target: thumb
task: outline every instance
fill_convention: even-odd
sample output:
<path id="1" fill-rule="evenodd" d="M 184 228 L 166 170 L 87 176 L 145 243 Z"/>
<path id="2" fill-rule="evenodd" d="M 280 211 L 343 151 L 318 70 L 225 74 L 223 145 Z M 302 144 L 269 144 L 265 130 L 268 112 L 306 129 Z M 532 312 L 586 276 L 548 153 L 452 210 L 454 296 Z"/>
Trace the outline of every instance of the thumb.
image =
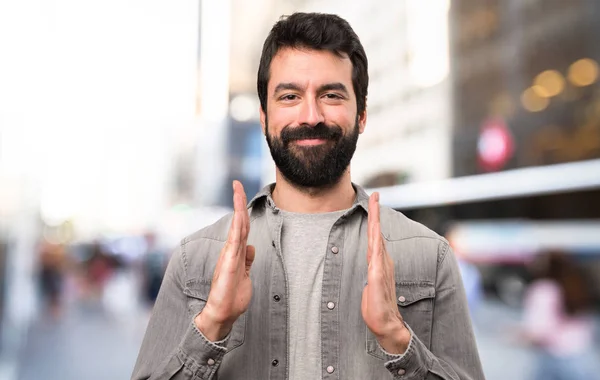
<path id="1" fill-rule="evenodd" d="M 246 274 L 249 274 L 251 267 L 255 257 L 255 247 L 252 245 L 248 245 L 246 248 L 245 266 Z"/>

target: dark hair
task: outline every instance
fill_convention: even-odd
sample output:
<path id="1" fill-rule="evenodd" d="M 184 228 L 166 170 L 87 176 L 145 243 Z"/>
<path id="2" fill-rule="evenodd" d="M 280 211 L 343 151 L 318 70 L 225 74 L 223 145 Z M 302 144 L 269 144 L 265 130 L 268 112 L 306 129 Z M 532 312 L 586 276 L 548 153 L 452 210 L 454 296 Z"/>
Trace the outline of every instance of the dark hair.
<path id="1" fill-rule="evenodd" d="M 541 254 L 537 259 L 537 263 L 538 269 L 535 277 L 542 279 L 544 278 L 553 280 L 561 287 L 563 294 L 563 304 L 568 315 L 573 315 L 590 310 L 593 306 L 593 298 L 589 288 L 589 284 L 585 275 L 579 266 L 574 263 L 566 253 L 558 251 L 548 251 Z"/>
<path id="2" fill-rule="evenodd" d="M 268 82 L 270 78 L 270 65 L 273 58 L 280 49 L 288 47 L 330 51 L 340 57 L 347 55 L 353 65 L 352 80 L 353 87 L 357 100 L 357 111 L 359 115 L 365 110 L 368 84 L 368 63 L 364 49 L 359 39 L 347 21 L 336 15 L 317 13 L 295 13 L 289 16 L 283 16 L 273 27 L 264 43 L 258 71 L 257 89 L 261 107 L 266 113 L 267 103 Z"/>

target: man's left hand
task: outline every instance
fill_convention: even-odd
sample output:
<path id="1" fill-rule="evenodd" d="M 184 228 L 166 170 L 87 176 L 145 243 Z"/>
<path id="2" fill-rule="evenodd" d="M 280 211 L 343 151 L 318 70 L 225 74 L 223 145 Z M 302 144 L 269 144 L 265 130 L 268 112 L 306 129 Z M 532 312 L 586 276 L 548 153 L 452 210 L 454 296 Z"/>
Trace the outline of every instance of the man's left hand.
<path id="1" fill-rule="evenodd" d="M 368 244 L 367 257 L 368 269 L 367 284 L 363 290 L 361 308 L 363 318 L 367 326 L 376 337 L 382 348 L 390 354 L 403 354 L 408 347 L 411 335 L 404 323 L 396 302 L 396 296 L 394 270 L 394 263 L 387 251 L 381 232 L 380 221 L 379 193 L 373 193 L 369 200 L 368 225 Z"/>

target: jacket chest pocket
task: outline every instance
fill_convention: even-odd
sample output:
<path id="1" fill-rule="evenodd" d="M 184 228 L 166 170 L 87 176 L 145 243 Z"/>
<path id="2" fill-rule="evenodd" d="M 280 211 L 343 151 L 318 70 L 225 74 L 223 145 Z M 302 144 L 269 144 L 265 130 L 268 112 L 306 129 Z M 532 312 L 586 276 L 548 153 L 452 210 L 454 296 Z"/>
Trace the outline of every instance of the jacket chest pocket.
<path id="1" fill-rule="evenodd" d="M 433 284 L 421 282 L 396 282 L 396 300 L 398 308 L 406 324 L 408 324 L 419 340 L 428 346 L 430 341 L 433 316 L 433 307 L 435 296 L 435 288 Z M 376 338 L 367 327 L 367 337 L 366 345 L 368 353 L 383 360 L 388 360 L 378 343 Z"/>
<path id="2" fill-rule="evenodd" d="M 190 317 L 193 318 L 204 309 L 207 302 L 211 286 L 209 281 L 202 279 L 198 280 L 188 280 L 185 287 L 182 292 L 187 296 L 187 304 Z M 228 352 L 244 344 L 246 324 L 246 313 L 244 313 L 235 322 L 230 333 L 227 345 Z"/>

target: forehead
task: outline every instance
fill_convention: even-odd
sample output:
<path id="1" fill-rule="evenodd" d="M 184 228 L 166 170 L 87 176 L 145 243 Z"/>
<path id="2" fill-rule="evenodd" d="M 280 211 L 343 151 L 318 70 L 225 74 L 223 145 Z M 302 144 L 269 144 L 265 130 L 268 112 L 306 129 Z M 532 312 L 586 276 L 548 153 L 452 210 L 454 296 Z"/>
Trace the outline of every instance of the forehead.
<path id="1" fill-rule="evenodd" d="M 268 86 L 270 93 L 280 83 L 296 83 L 302 85 L 309 86 L 313 85 L 317 86 L 328 83 L 339 82 L 345 85 L 350 91 L 352 88 L 352 64 L 349 58 L 345 55 L 341 57 L 329 51 L 323 50 L 302 49 L 290 48 L 281 48 L 273 58 L 270 68 L 270 78 Z"/>

